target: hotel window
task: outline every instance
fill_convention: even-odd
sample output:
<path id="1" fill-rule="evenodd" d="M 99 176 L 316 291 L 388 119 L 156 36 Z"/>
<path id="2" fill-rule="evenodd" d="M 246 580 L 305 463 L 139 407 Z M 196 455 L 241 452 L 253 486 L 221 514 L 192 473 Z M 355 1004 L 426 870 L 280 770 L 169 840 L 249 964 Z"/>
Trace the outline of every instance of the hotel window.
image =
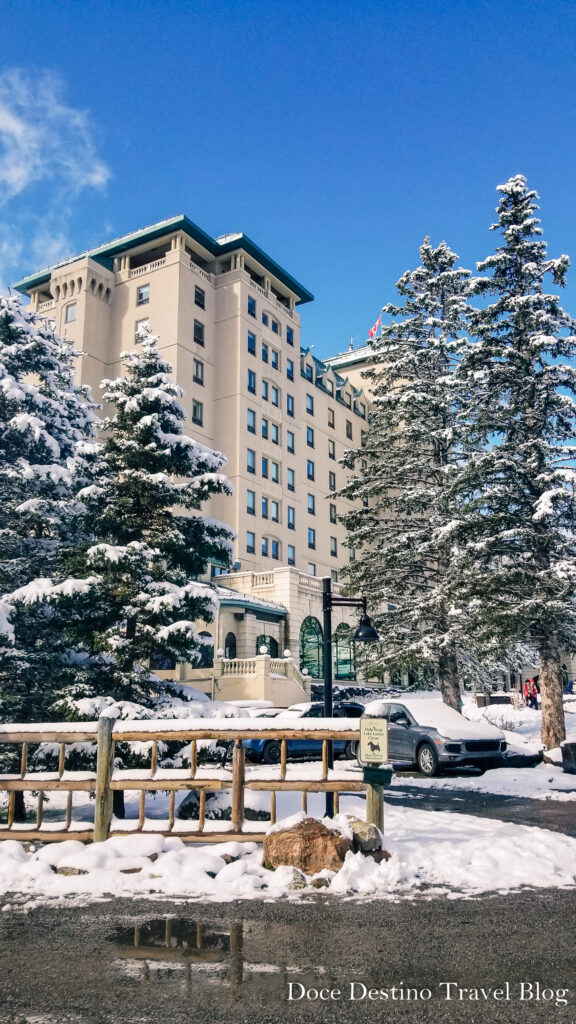
<path id="1" fill-rule="evenodd" d="M 308 493 L 307 498 L 307 509 L 309 514 L 315 515 L 315 497 L 312 493 Z"/>
<path id="2" fill-rule="evenodd" d="M 275 320 L 271 318 L 271 328 L 272 332 L 278 335 L 280 334 L 280 327 L 279 323 Z"/>
<path id="3" fill-rule="evenodd" d="M 194 297 L 195 305 L 204 310 L 205 308 L 205 291 L 200 287 L 196 285 Z"/>
<path id="4" fill-rule="evenodd" d="M 247 385 L 249 393 L 256 394 L 256 375 L 254 371 L 248 369 L 248 383 Z"/>
<path id="5" fill-rule="evenodd" d="M 271 390 L 271 399 L 272 403 L 275 407 L 279 407 L 280 397 L 279 389 L 276 386 L 272 385 Z"/>
<path id="6" fill-rule="evenodd" d="M 271 365 L 273 369 L 279 369 L 279 352 L 275 349 L 271 348 Z"/>
<path id="7" fill-rule="evenodd" d="M 316 576 L 316 564 L 314 563 L 308 563 L 308 574 L 312 576 Z"/>
<path id="8" fill-rule="evenodd" d="M 246 549 L 247 553 L 255 553 L 255 548 L 256 540 L 255 533 L 247 530 L 246 539 Z"/>
<path id="9" fill-rule="evenodd" d="M 337 523 L 337 508 L 334 503 L 330 503 L 329 508 L 329 518 L 331 523 Z"/>
<path id="10" fill-rule="evenodd" d="M 268 419 L 263 417 L 262 420 L 261 432 L 264 439 L 268 439 L 269 433 L 269 423 Z"/>
<path id="11" fill-rule="evenodd" d="M 141 332 L 145 333 L 146 329 L 150 327 L 148 318 L 144 318 L 136 321 L 135 324 L 135 340 L 138 340 Z"/>
<path id="12" fill-rule="evenodd" d="M 349 558 L 350 562 L 354 562 L 356 557 L 355 549 L 352 546 L 349 550 Z"/>
<path id="13" fill-rule="evenodd" d="M 328 408 L 328 426 L 334 428 L 335 424 L 335 414 L 333 409 L 332 408 Z"/>
<path id="14" fill-rule="evenodd" d="M 314 397 L 308 394 L 306 396 L 306 412 L 311 415 L 315 414 L 314 413 Z"/>
<path id="15" fill-rule="evenodd" d="M 247 305 L 247 310 L 249 315 L 255 318 L 256 316 L 256 301 L 252 296 L 248 296 Z"/>
<path id="16" fill-rule="evenodd" d="M 76 321 L 77 313 L 77 304 L 78 303 L 74 302 L 67 305 L 65 309 L 65 323 L 71 323 Z"/>
<path id="17" fill-rule="evenodd" d="M 280 441 L 280 432 L 278 424 L 272 422 L 271 427 L 271 440 L 273 444 L 279 445 Z"/>
<path id="18" fill-rule="evenodd" d="M 267 457 L 263 455 L 262 459 L 261 464 L 262 477 L 268 478 L 269 472 L 269 461 Z"/>
<path id="19" fill-rule="evenodd" d="M 255 434 L 256 432 L 256 412 L 248 407 L 247 412 L 247 428 L 248 432 Z"/>
<path id="20" fill-rule="evenodd" d="M 262 324 L 267 327 L 269 323 L 269 318 L 267 313 L 263 312 L 262 315 Z"/>
<path id="21" fill-rule="evenodd" d="M 308 528 L 308 547 L 311 549 L 315 549 L 316 545 L 316 532 L 314 528 Z"/>
<path id="22" fill-rule="evenodd" d="M 292 346 L 293 346 L 294 342 L 294 335 L 293 328 L 289 326 L 287 326 L 286 331 L 286 339 L 288 344 Z"/>
<path id="23" fill-rule="evenodd" d="M 305 364 L 304 369 L 304 375 L 308 381 L 313 381 L 313 368 L 311 364 Z"/>
<path id="24" fill-rule="evenodd" d="M 338 582 L 338 571 L 332 568 L 331 573 L 331 578 L 333 582 Z"/>
<path id="25" fill-rule="evenodd" d="M 203 424 L 203 403 L 193 399 L 192 404 L 192 421 L 194 424 L 202 426 Z"/>
<path id="26" fill-rule="evenodd" d="M 332 380 L 330 379 L 326 379 L 324 383 L 325 383 L 325 387 L 329 394 L 333 395 L 334 393 L 334 384 Z"/>
<path id="27" fill-rule="evenodd" d="M 352 422 L 348 420 L 346 420 L 346 438 L 352 440 L 353 438 L 353 431 Z"/>
<path id="28" fill-rule="evenodd" d="M 202 361 L 194 357 L 193 362 L 193 382 L 201 386 L 205 385 L 204 384 L 204 365 Z"/>
<path id="29" fill-rule="evenodd" d="M 328 443 L 328 454 L 330 459 L 335 460 L 336 456 L 335 441 L 329 438 Z"/>
<path id="30" fill-rule="evenodd" d="M 279 464 L 273 461 L 271 463 L 271 480 L 275 483 L 279 483 L 280 479 Z"/>
<path id="31" fill-rule="evenodd" d="M 141 305 L 145 304 L 149 302 L 150 294 L 150 284 L 145 284 L 137 287 L 136 298 L 136 304 Z"/>
<path id="32" fill-rule="evenodd" d="M 289 566 L 294 566 L 296 561 L 295 550 L 295 545 L 288 545 L 287 552 L 287 561 Z"/>
<path id="33" fill-rule="evenodd" d="M 294 492 L 295 490 L 295 473 L 294 469 L 288 468 L 287 471 L 287 490 Z"/>
<path id="34" fill-rule="evenodd" d="M 252 515 L 256 515 L 255 498 L 255 492 L 252 490 L 247 490 L 246 495 L 246 510 L 248 514 Z"/>
<path id="35" fill-rule="evenodd" d="M 329 474 L 329 490 L 334 491 L 336 490 L 336 476 L 335 472 L 330 471 Z"/>
<path id="36" fill-rule="evenodd" d="M 280 520 L 280 507 L 279 502 L 275 500 L 271 500 L 270 505 L 270 517 L 272 522 L 278 523 Z"/>
<path id="37" fill-rule="evenodd" d="M 330 552 L 331 556 L 336 557 L 338 552 L 337 551 L 337 538 L 333 537 L 330 537 Z"/>
<path id="38" fill-rule="evenodd" d="M 288 452 L 293 454 L 295 451 L 295 435 L 293 431 L 287 430 L 286 434 L 287 444 L 287 448 Z"/>
<path id="39" fill-rule="evenodd" d="M 262 344 L 261 351 L 262 361 L 268 364 L 269 356 L 269 349 L 267 344 L 264 341 Z"/>
<path id="40" fill-rule="evenodd" d="M 287 394 L 287 415 L 294 417 L 295 413 L 294 412 L 294 396 Z"/>
<path id="41" fill-rule="evenodd" d="M 248 350 L 249 354 L 256 355 L 256 337 L 254 333 L 248 332 L 247 338 L 248 344 Z"/>
<path id="42" fill-rule="evenodd" d="M 272 539 L 271 544 L 271 556 L 273 560 L 279 560 L 280 550 L 280 545 L 278 540 Z"/>
<path id="43" fill-rule="evenodd" d="M 268 554 L 268 538 L 266 537 L 262 537 L 261 548 L 261 552 L 263 556 L 267 556 Z"/>
<path id="44" fill-rule="evenodd" d="M 307 429 L 307 445 L 312 448 L 314 448 L 314 432 L 313 428 L 309 427 Z"/>
<path id="45" fill-rule="evenodd" d="M 295 508 L 292 506 L 287 506 L 287 523 L 288 529 L 295 529 Z"/>
<path id="46" fill-rule="evenodd" d="M 269 502 L 267 497 L 262 497 L 261 506 L 261 514 L 263 519 L 268 519 L 269 511 Z"/>
<path id="47" fill-rule="evenodd" d="M 247 449 L 247 472 L 254 474 L 256 471 L 256 455 L 255 451 L 251 449 Z"/>
<path id="48" fill-rule="evenodd" d="M 306 468 L 307 474 L 307 478 L 310 480 L 314 480 L 315 476 L 315 466 L 313 460 L 307 460 Z"/>
<path id="49" fill-rule="evenodd" d="M 288 379 L 292 381 L 294 380 L 294 361 L 288 358 L 286 361 L 286 374 Z"/>
<path id="50" fill-rule="evenodd" d="M 269 396 L 269 386 L 267 381 L 263 379 L 262 384 L 262 399 L 267 401 Z"/>
<path id="51" fill-rule="evenodd" d="M 205 337 L 205 331 L 204 324 L 198 320 L 194 320 L 194 342 L 204 347 Z"/>

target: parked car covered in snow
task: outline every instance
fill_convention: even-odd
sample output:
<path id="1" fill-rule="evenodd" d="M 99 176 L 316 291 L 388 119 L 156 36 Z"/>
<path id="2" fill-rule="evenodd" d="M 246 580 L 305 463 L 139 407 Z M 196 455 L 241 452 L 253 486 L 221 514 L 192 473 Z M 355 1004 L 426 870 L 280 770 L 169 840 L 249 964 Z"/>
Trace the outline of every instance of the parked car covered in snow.
<path id="1" fill-rule="evenodd" d="M 280 762 L 281 754 L 281 743 L 276 738 L 243 740 L 248 757 L 269 764 L 276 764 Z M 296 704 L 279 712 L 276 717 L 280 729 L 283 720 L 318 718 L 324 717 L 324 705 L 320 701 Z M 323 741 L 312 738 L 307 739 L 291 739 L 287 741 L 287 757 L 320 757 Z M 334 704 L 333 718 L 359 718 L 365 710 L 364 705 L 353 701 L 344 701 Z M 353 759 L 356 755 L 356 743 L 352 741 L 333 740 L 333 755 L 341 755 Z"/>
<path id="2" fill-rule="evenodd" d="M 423 775 L 432 776 L 447 768 L 475 767 L 483 771 L 503 765 L 507 744 L 503 733 L 496 727 L 486 722 L 481 723 L 471 722 L 458 712 L 444 704 L 441 700 L 420 698 L 401 701 L 396 699 L 372 701 L 365 708 L 369 715 L 388 718 L 389 760 L 396 765 L 416 765 Z"/>

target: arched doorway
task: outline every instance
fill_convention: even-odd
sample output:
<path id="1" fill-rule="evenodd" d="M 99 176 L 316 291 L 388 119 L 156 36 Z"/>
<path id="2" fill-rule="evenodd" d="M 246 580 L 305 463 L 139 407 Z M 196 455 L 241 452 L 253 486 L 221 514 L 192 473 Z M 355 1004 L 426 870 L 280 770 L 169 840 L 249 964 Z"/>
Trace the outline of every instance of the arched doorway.
<path id="1" fill-rule="evenodd" d="M 351 680 L 355 678 L 354 644 L 352 642 L 352 631 L 349 625 L 345 623 L 340 623 L 334 632 L 333 637 L 334 663 L 334 678 L 340 680 Z"/>
<path id="2" fill-rule="evenodd" d="M 224 650 L 225 658 L 230 659 L 236 659 L 237 655 L 237 646 L 236 635 L 232 632 L 228 632 L 226 635 L 224 645 Z"/>
<path id="3" fill-rule="evenodd" d="M 274 658 L 278 657 L 278 641 L 271 636 L 262 634 L 257 637 L 256 642 L 256 654 L 261 654 L 260 648 L 265 646 L 269 655 Z"/>
<path id="4" fill-rule="evenodd" d="M 312 616 L 308 616 L 303 620 L 300 630 L 300 670 L 306 668 L 311 676 L 319 678 L 323 676 L 323 636 L 322 628 L 318 620 Z"/>

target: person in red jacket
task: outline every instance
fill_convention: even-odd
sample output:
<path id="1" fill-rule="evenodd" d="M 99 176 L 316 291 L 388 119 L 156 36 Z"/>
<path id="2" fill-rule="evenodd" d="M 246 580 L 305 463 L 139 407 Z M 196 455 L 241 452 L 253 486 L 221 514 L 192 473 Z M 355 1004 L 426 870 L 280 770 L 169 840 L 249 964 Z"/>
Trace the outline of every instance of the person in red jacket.
<path id="1" fill-rule="evenodd" d="M 525 701 L 527 706 L 533 709 L 537 709 L 538 705 L 537 700 L 537 691 L 534 679 L 525 680 L 523 691 Z"/>

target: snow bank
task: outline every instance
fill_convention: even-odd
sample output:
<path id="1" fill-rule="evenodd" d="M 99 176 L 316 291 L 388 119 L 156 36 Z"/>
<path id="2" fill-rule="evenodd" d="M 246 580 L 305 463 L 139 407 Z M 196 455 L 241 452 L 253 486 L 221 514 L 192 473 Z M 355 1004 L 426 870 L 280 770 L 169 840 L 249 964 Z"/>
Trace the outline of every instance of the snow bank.
<path id="1" fill-rule="evenodd" d="M 545 830 L 456 814 L 386 807 L 385 845 L 393 857 L 380 864 L 361 854 L 349 853 L 341 870 L 332 877 L 328 892 L 346 896 L 353 895 L 395 899 L 417 895 L 473 895 L 491 891 L 506 892 L 523 886 L 568 888 L 575 885 L 576 839 Z M 9 839 L 0 843 L 0 893 L 27 893 L 36 898 L 60 898 L 72 893 L 91 898 L 150 894 L 211 900 L 217 902 L 251 898 L 298 898 L 312 889 L 290 891 L 291 871 L 281 868 L 274 872 L 263 869 L 261 848 L 256 843 L 226 843 L 186 846 L 178 836 L 137 835 L 112 838 L 103 843 L 84 846 L 75 839 L 27 851 L 21 843 Z M 365 804 L 352 800 L 350 811 L 363 814 Z M 346 828 L 344 820 L 335 827 Z"/>

